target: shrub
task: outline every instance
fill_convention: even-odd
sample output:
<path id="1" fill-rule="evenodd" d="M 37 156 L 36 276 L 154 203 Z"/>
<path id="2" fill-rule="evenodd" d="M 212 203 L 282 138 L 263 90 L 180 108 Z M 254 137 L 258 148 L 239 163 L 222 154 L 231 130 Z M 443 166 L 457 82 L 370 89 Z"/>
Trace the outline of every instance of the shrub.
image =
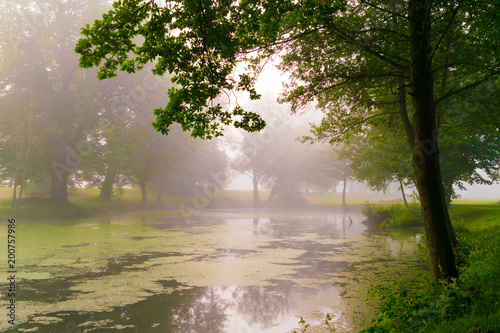
<path id="1" fill-rule="evenodd" d="M 423 225 L 420 206 L 415 203 L 413 203 L 407 206 L 399 203 L 395 203 L 388 207 L 386 207 L 367 202 L 361 209 L 361 213 L 369 219 L 375 221 L 379 220 L 382 222 L 381 227 L 388 227 L 419 226 Z"/>
<path id="2" fill-rule="evenodd" d="M 416 204 L 411 204 L 406 206 L 401 204 L 393 204 L 388 208 L 389 214 L 388 222 L 386 223 L 392 227 L 411 226 L 420 226 L 424 224 L 422 219 L 420 207 Z"/>
<path id="3" fill-rule="evenodd" d="M 449 282 L 440 280 L 436 282 L 427 277 L 420 283 L 415 282 L 411 283 L 396 282 L 389 286 L 376 286 L 369 291 L 370 297 L 378 297 L 380 308 L 378 316 L 372 320 L 371 326 L 361 332 L 475 332 L 500 332 L 500 302 L 500 252 L 497 243 L 485 244 L 458 234 L 460 245 L 455 251 L 455 257 L 460 273 L 460 280 Z"/>
<path id="4" fill-rule="evenodd" d="M 380 205 L 376 205 L 375 203 L 366 202 L 361 209 L 361 214 L 372 220 L 376 220 L 380 219 L 387 210 L 387 208 Z"/>
<path id="5" fill-rule="evenodd" d="M 471 301 L 470 293 L 455 281 L 451 282 L 446 282 L 442 281 L 434 282 L 428 277 L 420 288 L 416 282 L 408 284 L 401 282 L 396 282 L 387 287 L 381 286 L 377 286 L 369 290 L 370 296 L 379 298 L 380 310 L 379 315 L 372 320 L 372 326 L 361 332 L 404 332 L 419 331 L 436 323 L 445 320 L 456 317 L 461 314 L 465 313 Z"/>

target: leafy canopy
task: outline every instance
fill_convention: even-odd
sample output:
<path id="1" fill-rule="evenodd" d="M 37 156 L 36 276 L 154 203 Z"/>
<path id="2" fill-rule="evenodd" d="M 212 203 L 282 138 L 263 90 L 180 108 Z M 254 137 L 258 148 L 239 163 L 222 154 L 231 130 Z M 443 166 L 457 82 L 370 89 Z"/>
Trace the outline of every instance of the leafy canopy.
<path id="1" fill-rule="evenodd" d="M 387 92 L 387 86 L 396 90 L 401 81 L 407 91 L 410 71 L 409 3 L 389 0 L 358 1 L 264 0 L 259 1 L 203 0 L 180 0 L 163 2 L 152 0 L 121 0 L 115 2 L 112 9 L 100 19 L 82 29 L 83 38 L 79 40 L 75 50 L 80 54 L 80 67 L 100 66 L 98 77 L 103 79 L 115 76 L 117 70 L 136 72 L 149 62 L 155 62 L 154 74 L 161 75 L 170 72 L 177 86 L 168 91 L 169 102 L 166 107 L 155 109 L 156 119 L 154 128 L 166 135 L 172 122 L 178 122 L 195 137 L 209 138 L 222 135 L 223 127 L 231 124 L 249 131 L 260 131 L 266 124 L 256 113 L 244 110 L 238 105 L 232 107 L 215 101 L 220 96 L 230 97 L 234 90 L 249 92 L 252 99 L 260 98 L 254 88 L 255 76 L 269 57 L 278 54 L 282 57 L 281 70 L 291 73 L 290 82 L 284 94 L 283 100 L 291 103 L 294 111 L 316 100 L 322 108 L 329 112 L 322 126 L 341 139 L 345 131 L 361 131 L 365 120 L 373 115 L 373 107 Z M 435 99 L 438 103 L 498 76 L 498 54 L 500 27 L 498 18 L 500 10 L 496 4 L 480 0 L 427 3 L 432 26 L 431 51 L 431 63 L 435 78 Z M 240 75 L 234 74 L 238 63 L 248 63 L 250 71 Z M 441 82 L 447 83 L 439 88 Z"/>
<path id="2" fill-rule="evenodd" d="M 243 56 L 257 40 L 258 23 L 250 18 L 261 13 L 257 5 L 241 2 L 236 11 L 232 2 L 226 0 L 214 2 L 210 0 L 194 1 L 169 1 L 163 6 L 154 1 L 127 0 L 114 2 L 112 9 L 91 26 L 87 24 L 81 31 L 85 37 L 79 40 L 75 51 L 81 55 L 80 67 L 101 66 L 97 77 L 104 79 L 116 76 L 116 71 L 120 70 L 132 73 L 143 68 L 146 63 L 155 61 L 153 73 L 159 75 L 174 73 L 172 81 L 181 87 L 172 88 L 168 91 L 169 103 L 165 108 L 155 109 L 156 121 L 153 126 L 163 134 L 168 134 L 168 127 L 174 122 L 180 123 L 184 130 L 192 130 L 192 135 L 196 137 L 209 138 L 221 135 L 223 126 L 232 123 L 237 127 L 250 131 L 258 131 L 264 127 L 265 123 L 256 113 L 246 111 L 237 105 L 231 110 L 213 101 L 223 93 L 228 94 L 234 90 L 247 90 L 253 100 L 260 97 L 252 87 L 252 80 L 248 75 L 242 74 L 237 81 L 233 72 L 239 60 L 243 60 Z"/>

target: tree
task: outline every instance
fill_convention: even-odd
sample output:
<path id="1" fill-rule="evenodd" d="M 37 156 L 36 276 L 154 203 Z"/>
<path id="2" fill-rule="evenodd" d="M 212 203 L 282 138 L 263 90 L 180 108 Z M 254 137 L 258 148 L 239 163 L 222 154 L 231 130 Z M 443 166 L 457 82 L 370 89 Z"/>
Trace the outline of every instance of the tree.
<path id="1" fill-rule="evenodd" d="M 243 139 L 240 146 L 240 154 L 236 159 L 232 166 L 235 171 L 247 175 L 252 180 L 253 202 L 253 208 L 261 208 L 261 203 L 259 191 L 259 184 L 262 180 L 265 174 L 266 164 L 270 161 L 266 157 L 268 152 L 259 138 L 262 137 L 259 133 L 253 133 L 250 135 L 246 135 Z"/>
<path id="2" fill-rule="evenodd" d="M 100 66 L 99 78 L 112 77 L 118 69 L 133 72 L 152 60 L 158 58 L 154 74 L 175 73 L 174 81 L 182 86 L 169 91 L 170 100 L 166 108 L 156 110 L 155 128 L 165 134 L 171 122 L 179 122 L 195 136 L 209 137 L 220 135 L 223 126 L 233 122 L 236 126 L 251 131 L 260 129 L 265 125 L 256 114 L 237 107 L 232 110 L 223 110 L 220 104 L 214 105 L 209 102 L 222 93 L 234 89 L 247 90 L 253 99 L 258 97 L 249 74 L 241 75 L 238 82 L 232 74 L 235 66 L 246 55 L 257 54 L 254 64 L 279 52 L 283 54 L 283 69 L 291 71 L 292 83 L 285 97 L 297 107 L 314 99 L 334 105 L 324 124 L 340 134 L 361 128 L 364 122 L 374 115 L 370 105 L 380 100 L 380 93 L 386 93 L 388 85 L 398 91 L 395 100 L 413 157 L 413 167 L 422 207 L 432 274 L 437 278 L 453 278 L 458 276 L 445 220 L 449 220 L 439 162 L 438 135 L 438 105 L 449 98 L 464 94 L 498 76 L 499 23 L 499 4 L 480 0 L 441 2 L 410 0 L 398 3 L 392 1 L 326 2 L 296 1 L 214 2 L 206 0 L 169 2 L 164 7 L 153 1 L 135 1 L 115 2 L 114 8 L 91 26 L 87 25 L 82 31 L 86 37 L 79 40 L 76 50 L 81 55 L 80 65 L 84 67 Z M 406 94 L 410 95 L 412 114 L 407 113 Z M 440 90 L 438 81 L 455 82 Z M 142 36 L 142 42 L 137 42 L 137 36 Z"/>
<path id="3" fill-rule="evenodd" d="M 387 110 L 386 113 L 399 113 L 413 157 L 413 167 L 422 206 L 432 273 L 437 278 L 457 277 L 450 241 L 454 238 L 447 210 L 439 163 L 438 134 L 439 121 L 442 115 L 436 111 L 436 106 L 450 98 L 467 92 L 496 76 L 497 62 L 489 46 L 474 45 L 473 39 L 482 37 L 469 35 L 462 26 L 471 24 L 476 29 L 481 29 L 475 22 L 478 18 L 470 19 L 471 12 L 477 13 L 473 3 L 456 3 L 452 9 L 444 8 L 439 4 L 410 1 L 400 5 L 381 2 L 363 2 L 354 6 L 352 20 L 346 20 L 346 15 L 338 15 L 331 24 L 327 22 L 325 31 L 330 32 L 334 37 L 322 38 L 313 33 L 306 42 L 301 41 L 294 43 L 295 48 L 285 56 L 283 68 L 295 71 L 294 77 L 301 82 L 290 85 L 287 101 L 296 100 L 295 105 L 300 106 L 319 95 L 320 105 L 330 112 L 321 126 L 316 128 L 319 138 L 345 138 L 348 132 L 362 131 L 367 120 L 381 115 L 375 107 L 385 104 L 394 105 L 396 110 Z M 485 55 L 471 61 L 479 70 L 471 77 L 471 63 L 465 62 L 459 50 L 465 45 Z M 440 43 L 445 40 L 454 43 L 456 53 L 452 53 Z M 406 93 L 410 95 L 412 114 L 407 113 Z M 458 48 L 454 42 L 448 39 L 459 37 L 462 44 Z M 483 9 L 490 14 L 497 9 L 487 5 Z M 391 101 L 387 97 L 388 88 L 393 90 Z M 441 80 L 433 81 L 437 73 L 441 74 Z M 445 26 L 438 17 L 445 18 Z M 354 16 L 362 19 L 354 21 Z"/>
<path id="4" fill-rule="evenodd" d="M 286 201 L 296 199 L 298 193 L 305 184 L 324 182 L 324 178 L 320 181 L 315 168 L 317 163 L 315 147 L 301 145 L 296 139 L 300 132 L 308 130 L 299 119 L 290 119 L 289 115 L 290 111 L 288 105 L 278 105 L 270 94 L 265 94 L 261 100 L 250 102 L 267 124 L 266 128 L 257 133 L 245 133 L 241 141 L 236 148 L 240 152 L 233 163 L 233 168 L 238 172 L 248 176 L 252 180 L 253 188 L 253 207 L 258 209 L 261 205 L 259 193 L 259 185 L 271 190 L 266 204 L 272 205 L 275 199 L 280 197 Z"/>
<path id="5" fill-rule="evenodd" d="M 500 134 L 490 133 L 485 133 L 480 130 L 471 131 L 460 128 L 442 135 L 442 154 L 441 163 L 443 171 L 443 182 L 447 204 L 450 204 L 453 199 L 458 198 L 454 187 L 465 191 L 464 183 L 490 185 L 500 180 Z"/>
<path id="6" fill-rule="evenodd" d="M 321 160 L 321 172 L 323 175 L 323 181 L 333 179 L 336 186 L 338 182 L 342 182 L 342 206 L 343 210 L 347 210 L 346 198 L 346 194 L 347 184 L 348 180 L 352 179 L 352 171 L 349 167 L 349 160 L 340 154 L 335 151 L 331 149 L 327 151 L 323 151 L 320 158 Z M 331 181 L 326 181 L 326 183 L 330 183 Z"/>
<path id="7" fill-rule="evenodd" d="M 485 130 L 485 124 L 478 123 L 475 118 L 482 113 L 477 110 L 485 107 L 480 104 L 468 105 L 452 104 L 447 105 L 449 117 L 441 122 L 439 138 L 441 145 L 440 162 L 442 169 L 444 190 L 447 204 L 457 197 L 453 188 L 465 189 L 462 183 L 477 184 L 491 184 L 498 180 L 500 157 L 499 134 L 494 131 Z M 414 182 L 411 164 L 411 152 L 405 142 L 401 127 L 397 125 L 397 120 L 394 115 L 390 114 L 383 117 L 378 117 L 370 120 L 366 125 L 365 131 L 351 136 L 340 149 L 340 155 L 351 160 L 349 167 L 353 170 L 355 178 L 361 181 L 365 181 L 374 190 L 386 190 L 390 182 L 398 181 L 402 187 Z M 495 123 L 500 115 L 493 115 L 488 118 L 491 123 Z M 498 103 L 498 98 L 493 96 L 489 98 L 489 103 L 494 104 Z M 452 110 L 459 110 L 458 114 L 461 119 L 457 121 L 457 112 Z"/>
<path id="8" fill-rule="evenodd" d="M 404 134 L 401 127 L 397 125 L 397 119 L 392 119 L 388 116 L 375 118 L 367 125 L 364 133 L 353 135 L 345 142 L 339 150 L 339 156 L 350 160 L 348 166 L 353 172 L 353 176 L 359 181 L 365 181 L 369 188 L 378 191 L 386 191 L 391 182 L 399 182 L 404 203 L 407 204 L 404 186 L 414 182 L 411 163 L 411 152 L 407 144 L 404 139 Z"/>
<path id="9" fill-rule="evenodd" d="M 40 120 L 36 135 L 43 138 L 43 144 L 38 147 L 37 153 L 44 157 L 30 161 L 30 166 L 44 171 L 43 182 L 50 182 L 50 198 L 53 203 L 62 204 L 68 203 L 67 190 L 75 170 L 79 168 L 86 142 L 86 135 L 97 123 L 100 109 L 99 100 L 94 93 L 101 83 L 95 80 L 94 73 L 90 73 L 78 68 L 76 56 L 73 51 L 77 36 L 77 28 L 86 17 L 84 13 L 87 7 L 92 1 L 75 0 L 62 2 L 49 3 L 26 1 L 17 2 L 15 6 L 2 0 L 1 5 L 8 5 L 9 9 L 1 12 L 2 22 L 2 34 L 8 38 L 2 38 L 0 45 L 2 56 L 2 93 L 1 97 L 4 102 L 15 96 L 37 106 L 33 116 Z M 19 112 L 20 107 L 12 107 L 5 111 L 13 113 Z"/>
<path id="10" fill-rule="evenodd" d="M 39 137 L 39 127 L 41 123 L 41 117 L 36 110 L 40 107 L 32 100 L 21 100 L 17 94 L 13 94 L 10 98 L 4 98 L 4 104 L 6 111 L 2 115 L 0 145 L 1 156 L 0 161 L 3 171 L 0 175 L 3 180 L 8 180 L 13 186 L 13 198 L 11 208 L 11 214 L 14 218 L 17 215 L 20 203 L 22 197 L 26 186 L 30 180 L 34 180 L 38 172 L 33 166 L 35 159 L 37 147 L 40 146 L 43 139 Z"/>
<path id="11" fill-rule="evenodd" d="M 81 175 L 82 180 L 86 182 L 88 186 L 100 188 L 100 198 L 109 201 L 118 190 L 126 185 L 137 185 L 141 188 L 143 209 L 146 203 L 147 188 L 154 176 L 164 165 L 166 152 L 160 141 L 165 141 L 164 137 L 150 126 L 152 115 L 148 111 L 155 107 L 159 104 L 160 96 L 169 83 L 166 79 L 161 80 L 155 79 L 150 75 L 123 75 L 107 82 L 106 89 L 95 95 L 99 97 L 102 108 L 99 118 L 99 124 L 90 133 L 89 138 L 92 143 L 92 153 L 88 155 L 82 165 L 84 170 Z"/>

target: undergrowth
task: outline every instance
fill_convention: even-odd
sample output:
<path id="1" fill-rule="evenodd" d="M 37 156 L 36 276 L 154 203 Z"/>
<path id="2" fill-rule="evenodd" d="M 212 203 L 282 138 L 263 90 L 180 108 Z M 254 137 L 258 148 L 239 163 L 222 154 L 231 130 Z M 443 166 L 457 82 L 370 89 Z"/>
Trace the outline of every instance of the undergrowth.
<path id="1" fill-rule="evenodd" d="M 490 238 L 485 241 L 484 235 L 465 230 L 459 234 L 459 246 L 455 251 L 455 258 L 460 274 L 459 280 L 447 281 L 435 281 L 428 277 L 419 276 L 414 282 L 395 282 L 388 286 L 376 286 L 369 291 L 369 297 L 378 297 L 380 307 L 379 314 L 373 320 L 370 327 L 362 331 L 371 333 L 376 332 L 430 332 L 491 333 L 500 332 L 500 250 L 498 240 Z M 496 223 L 489 226 L 493 231 L 497 227 Z"/>
<path id="2" fill-rule="evenodd" d="M 389 206 L 385 206 L 367 202 L 361 209 L 361 213 L 368 218 L 374 221 L 381 221 L 380 227 L 404 227 L 419 226 L 423 225 L 420 206 L 417 202 L 413 202 L 407 205 L 404 205 L 400 203 L 394 203 Z"/>

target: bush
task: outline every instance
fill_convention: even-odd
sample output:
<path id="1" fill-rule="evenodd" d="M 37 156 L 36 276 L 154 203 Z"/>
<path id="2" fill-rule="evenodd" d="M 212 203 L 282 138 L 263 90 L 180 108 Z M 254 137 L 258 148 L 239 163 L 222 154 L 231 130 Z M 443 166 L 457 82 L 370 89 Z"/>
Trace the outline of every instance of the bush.
<path id="1" fill-rule="evenodd" d="M 395 203 L 388 207 L 366 202 L 360 212 L 370 220 L 384 222 L 380 225 L 383 227 L 388 227 L 419 226 L 423 225 L 420 206 L 416 203 L 413 203 L 407 206 L 399 203 Z"/>
<path id="2" fill-rule="evenodd" d="M 361 214 L 367 217 L 368 219 L 373 220 L 378 220 L 387 212 L 387 208 L 383 206 L 379 205 L 377 205 L 374 203 L 367 202 L 362 206 L 361 210 Z"/>
<path id="3" fill-rule="evenodd" d="M 460 268 L 461 275 L 461 279 L 473 295 L 473 301 L 477 306 L 487 308 L 493 305 L 499 305 L 498 302 L 500 299 L 500 248 L 497 246 L 482 246 L 477 243 L 472 243 L 470 253 L 466 261 L 466 265 Z"/>
<path id="4" fill-rule="evenodd" d="M 411 204 L 406 206 L 401 204 L 393 204 L 388 209 L 389 213 L 389 217 L 386 223 L 392 227 L 413 226 L 419 226 L 423 225 L 423 222 L 421 214 L 421 208 L 416 204 Z"/>
<path id="5" fill-rule="evenodd" d="M 455 257 L 460 273 L 460 280 L 449 282 L 440 280 L 435 282 L 428 278 L 411 283 L 396 282 L 389 286 L 377 286 L 368 291 L 371 297 L 378 297 L 380 308 L 379 315 L 372 320 L 371 326 L 362 332 L 472 332 L 476 333 L 485 332 L 500 332 L 500 302 L 500 252 L 497 244 L 484 244 L 459 234 L 460 245 L 455 251 Z"/>
<path id="6" fill-rule="evenodd" d="M 469 292 L 461 287 L 456 281 L 450 283 L 442 281 L 434 282 L 427 278 L 424 283 L 423 287 L 417 288 L 418 283 L 414 282 L 408 285 L 403 282 L 397 282 L 387 287 L 379 286 L 372 288 L 369 292 L 372 297 L 379 296 L 380 311 L 379 315 L 372 320 L 372 326 L 362 332 L 404 332 L 419 331 L 434 324 L 443 320 L 454 318 L 458 315 L 465 312 L 471 299 Z"/>

